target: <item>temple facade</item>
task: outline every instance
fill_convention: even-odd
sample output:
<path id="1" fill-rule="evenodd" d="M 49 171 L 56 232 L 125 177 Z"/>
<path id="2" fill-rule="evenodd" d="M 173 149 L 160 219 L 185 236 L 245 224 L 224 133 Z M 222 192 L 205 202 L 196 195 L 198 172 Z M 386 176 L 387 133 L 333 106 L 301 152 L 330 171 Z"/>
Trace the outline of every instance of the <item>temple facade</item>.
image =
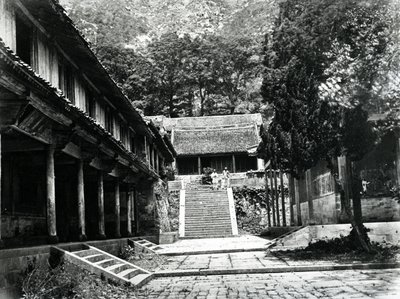
<path id="1" fill-rule="evenodd" d="M 226 166 L 231 173 L 245 173 L 249 171 L 256 171 L 264 168 L 264 163 L 262 159 L 257 159 L 255 150 L 260 141 L 259 134 L 259 129 L 263 122 L 261 114 L 246 114 L 242 115 L 233 115 L 211 116 L 176 118 L 169 118 L 162 116 L 155 116 L 151 118 L 154 122 L 163 127 L 170 134 L 172 143 L 177 153 L 175 168 L 179 176 L 192 175 L 201 175 L 204 168 L 208 167 L 214 169 L 220 174 Z"/>
<path id="2" fill-rule="evenodd" d="M 11 246 L 72 241 L 157 233 L 155 221 L 153 185 L 163 177 L 165 167 L 174 161 L 175 152 L 166 135 L 161 135 L 157 127 L 150 121 L 145 121 L 113 81 L 57 1 L 51 0 L 0 0 L 0 183 L 0 245 Z"/>

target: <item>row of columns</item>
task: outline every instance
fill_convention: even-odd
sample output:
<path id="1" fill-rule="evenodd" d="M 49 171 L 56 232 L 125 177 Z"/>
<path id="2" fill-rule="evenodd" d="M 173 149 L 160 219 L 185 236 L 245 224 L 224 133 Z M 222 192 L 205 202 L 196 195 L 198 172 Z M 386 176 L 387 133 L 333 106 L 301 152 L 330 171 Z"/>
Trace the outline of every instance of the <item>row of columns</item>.
<path id="1" fill-rule="evenodd" d="M 270 166 L 265 169 L 265 180 L 266 187 L 265 189 L 267 201 L 267 219 L 269 227 L 274 226 L 287 226 L 286 216 L 285 197 L 284 191 L 283 172 L 278 170 L 273 170 Z M 282 212 L 280 214 L 280 206 Z M 279 179 L 279 185 L 277 184 Z"/>
<path id="2" fill-rule="evenodd" d="M 56 224 L 56 209 L 55 186 L 55 174 L 54 151 L 54 147 L 50 146 L 47 151 L 46 156 L 46 161 L 47 209 L 47 222 L 49 238 L 49 242 L 54 243 L 58 242 Z M 77 183 L 78 210 L 79 232 L 79 238 L 82 242 L 87 239 L 86 234 L 85 205 L 84 180 L 84 175 L 83 168 L 84 164 L 82 160 L 78 160 Z M 98 224 L 98 239 L 106 239 L 105 228 L 104 199 L 104 174 L 99 169 L 97 177 L 97 202 Z M 114 210 L 116 226 L 115 231 L 115 237 L 121 237 L 120 226 L 120 182 L 116 180 L 114 189 L 115 203 Z M 132 233 L 132 212 L 134 196 L 132 187 L 128 190 L 127 203 L 127 231 L 130 236 Z"/>

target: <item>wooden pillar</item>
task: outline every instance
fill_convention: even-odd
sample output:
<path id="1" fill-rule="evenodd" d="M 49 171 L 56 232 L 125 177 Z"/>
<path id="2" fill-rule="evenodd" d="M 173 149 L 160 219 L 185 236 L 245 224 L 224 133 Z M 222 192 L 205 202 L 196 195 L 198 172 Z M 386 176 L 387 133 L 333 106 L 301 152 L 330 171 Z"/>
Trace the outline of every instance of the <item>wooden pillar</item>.
<path id="1" fill-rule="evenodd" d="M 157 151 L 156 153 L 156 170 L 158 174 L 160 170 L 159 161 L 159 156 Z"/>
<path id="2" fill-rule="evenodd" d="M 130 187 L 129 185 L 126 198 L 127 200 L 127 232 L 128 236 L 132 236 L 132 201 L 133 193 L 131 185 Z"/>
<path id="3" fill-rule="evenodd" d="M 400 187 L 400 138 L 396 135 L 396 161 L 397 179 L 397 186 Z"/>
<path id="4" fill-rule="evenodd" d="M 280 221 L 279 204 L 279 196 L 277 180 L 278 175 L 276 170 L 274 170 L 274 183 L 275 191 L 276 211 L 276 223 L 279 228 L 280 225 Z"/>
<path id="5" fill-rule="evenodd" d="M 101 171 L 98 172 L 97 185 L 98 189 L 97 190 L 98 213 L 98 238 L 100 239 L 104 239 L 106 238 L 105 231 L 105 225 L 104 204 L 104 191 L 103 172 Z"/>
<path id="6" fill-rule="evenodd" d="M 149 153 L 147 139 L 146 135 L 145 137 L 144 135 L 144 142 L 145 152 L 146 158 L 145 156 L 146 162 L 149 165 L 150 164 Z"/>
<path id="7" fill-rule="evenodd" d="M 233 153 L 232 158 L 232 165 L 233 173 L 237 172 L 236 171 L 236 163 L 235 156 Z"/>
<path id="8" fill-rule="evenodd" d="M 306 181 L 306 193 L 308 204 L 309 213 L 309 217 L 308 224 L 314 224 L 314 216 L 313 201 L 311 189 L 312 187 L 312 183 L 311 170 L 307 170 L 305 174 L 306 178 L 305 183 Z"/>
<path id="9" fill-rule="evenodd" d="M 282 225 L 285 226 L 286 226 L 286 218 L 285 201 L 284 186 L 283 177 L 283 173 L 281 169 L 280 172 L 280 183 L 281 197 L 282 215 Z"/>
<path id="10" fill-rule="evenodd" d="M 132 194 L 132 199 L 131 203 L 132 211 L 132 215 L 133 221 L 135 225 L 135 234 L 136 236 L 139 232 L 140 226 L 138 210 L 139 201 L 138 203 L 139 197 L 137 188 L 134 188 Z"/>
<path id="11" fill-rule="evenodd" d="M 270 203 L 269 196 L 270 196 L 269 192 L 268 175 L 268 168 L 265 168 L 265 194 L 266 198 L 267 212 L 267 219 L 268 227 L 271 227 L 271 220 L 270 207 Z"/>
<path id="12" fill-rule="evenodd" d="M 293 206 L 295 201 L 294 194 L 294 180 L 292 175 L 288 174 L 288 179 L 289 185 L 288 183 L 289 191 L 289 198 L 290 216 L 290 226 L 294 226 L 295 221 L 294 220 L 294 213 Z"/>
<path id="13" fill-rule="evenodd" d="M 78 183 L 77 187 L 78 201 L 78 209 L 79 231 L 79 240 L 81 241 L 85 241 L 87 240 L 86 233 L 85 212 L 85 205 L 84 184 L 83 162 L 82 160 L 78 160 L 78 172 L 77 177 Z"/>
<path id="14" fill-rule="evenodd" d="M 271 208 L 272 216 L 273 226 L 276 226 L 276 222 L 275 205 L 275 197 L 274 192 L 273 175 L 273 170 L 271 166 L 270 168 L 270 174 L 271 192 L 271 200 L 272 210 Z"/>
<path id="15" fill-rule="evenodd" d="M 202 157 L 198 156 L 198 173 L 200 176 L 202 172 L 201 169 L 201 165 L 202 167 L 201 162 L 201 158 Z"/>
<path id="16" fill-rule="evenodd" d="M 120 228 L 120 184 L 118 180 L 115 181 L 114 192 L 115 204 L 114 208 L 115 222 L 115 237 L 117 238 L 121 237 Z"/>
<path id="17" fill-rule="evenodd" d="M 297 179 L 296 178 L 294 183 L 295 189 L 295 201 L 296 205 L 297 219 L 297 226 L 301 226 L 302 225 L 301 214 L 300 199 L 299 184 L 299 180 Z"/>
<path id="18" fill-rule="evenodd" d="M 2 192 L 1 188 L 2 184 L 2 165 L 1 161 L 2 157 L 1 137 L 1 131 L 0 133 L 0 248 L 3 248 L 4 246 L 4 244 L 1 238 L 2 237 L 1 233 L 1 229 L 2 219 L 1 215 L 2 207 L 1 209 L 2 197 Z"/>
<path id="19" fill-rule="evenodd" d="M 47 194 L 46 199 L 47 197 L 47 224 L 49 239 L 49 243 L 57 243 L 58 241 L 56 226 L 56 213 L 55 190 L 55 174 L 54 155 L 55 149 L 51 144 L 46 151 L 46 180 Z"/>
<path id="20" fill-rule="evenodd" d="M 151 164 L 153 169 L 155 169 L 155 149 L 153 144 L 151 147 Z"/>

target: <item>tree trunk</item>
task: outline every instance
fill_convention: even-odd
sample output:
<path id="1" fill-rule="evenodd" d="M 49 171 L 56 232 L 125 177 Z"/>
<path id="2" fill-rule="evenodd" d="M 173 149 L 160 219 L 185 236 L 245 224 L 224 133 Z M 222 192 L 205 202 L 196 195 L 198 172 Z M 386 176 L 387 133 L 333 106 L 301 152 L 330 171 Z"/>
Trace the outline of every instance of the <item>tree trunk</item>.
<path id="1" fill-rule="evenodd" d="M 357 241 L 360 248 L 369 253 L 373 251 L 373 249 L 368 236 L 367 230 L 363 224 L 362 220 L 361 203 L 361 198 L 360 194 L 361 188 L 361 181 L 355 176 L 351 166 L 352 162 L 346 159 L 346 175 L 345 179 L 348 182 L 341 182 L 338 179 L 338 175 L 336 172 L 334 175 L 335 179 L 335 183 L 338 188 L 340 196 L 341 203 L 345 204 L 344 205 L 344 210 L 352 226 L 352 231 Z M 344 186 L 342 186 L 347 183 L 350 187 L 350 192 L 349 196 L 346 196 Z M 350 204 L 350 197 L 352 198 L 353 206 L 353 211 Z"/>
<path id="2" fill-rule="evenodd" d="M 169 116 L 171 117 L 175 116 L 173 114 L 174 105 L 173 102 L 173 94 L 171 94 L 169 98 L 169 106 L 168 104 L 169 108 L 168 106 L 169 112 Z"/>

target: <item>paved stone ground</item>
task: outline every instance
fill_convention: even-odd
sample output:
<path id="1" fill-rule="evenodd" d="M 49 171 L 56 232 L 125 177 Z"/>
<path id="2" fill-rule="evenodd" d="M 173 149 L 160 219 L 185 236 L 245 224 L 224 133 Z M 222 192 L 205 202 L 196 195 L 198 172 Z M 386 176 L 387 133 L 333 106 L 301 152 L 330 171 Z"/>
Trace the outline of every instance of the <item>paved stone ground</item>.
<path id="1" fill-rule="evenodd" d="M 261 298 L 364 298 L 400 298 L 400 269 L 391 269 L 389 270 L 357 270 L 314 272 L 283 273 L 269 274 L 252 274 L 205 276 L 171 277 L 155 279 L 141 289 L 137 293 L 138 298 L 169 298 L 173 299 L 186 298 Z"/>
<path id="2" fill-rule="evenodd" d="M 245 268 L 261 268 L 279 266 L 286 266 L 285 262 L 275 257 L 266 257 L 266 253 L 262 251 L 257 251 L 253 252 L 244 252 L 230 253 L 212 254 L 190 255 L 172 256 L 168 258 L 166 264 L 162 265 L 159 270 L 177 270 L 200 269 L 222 269 Z"/>
<path id="3" fill-rule="evenodd" d="M 243 236 L 224 238 L 196 239 L 186 239 L 180 240 L 175 243 L 171 244 L 163 244 L 164 249 L 157 251 L 162 254 L 174 253 L 185 254 L 189 252 L 197 252 L 208 251 L 206 252 L 221 250 L 249 250 L 257 248 L 258 249 L 265 247 L 272 242 L 266 239 L 255 236 L 249 235 L 243 235 Z"/>
<path id="4" fill-rule="evenodd" d="M 171 256 L 167 257 L 167 262 L 155 270 L 158 271 L 174 271 L 196 269 L 204 270 L 237 269 L 254 269 L 280 267 L 313 266 L 317 264 L 318 266 L 347 264 L 352 262 L 337 262 L 326 260 L 292 260 L 286 257 L 275 256 L 271 254 L 267 255 L 265 251 L 252 251 L 250 252 L 242 252 L 228 253 L 210 254 L 188 255 Z M 352 263 L 361 263 L 363 262 L 353 260 Z M 399 255 L 398 261 L 400 261 L 400 257 Z"/>

